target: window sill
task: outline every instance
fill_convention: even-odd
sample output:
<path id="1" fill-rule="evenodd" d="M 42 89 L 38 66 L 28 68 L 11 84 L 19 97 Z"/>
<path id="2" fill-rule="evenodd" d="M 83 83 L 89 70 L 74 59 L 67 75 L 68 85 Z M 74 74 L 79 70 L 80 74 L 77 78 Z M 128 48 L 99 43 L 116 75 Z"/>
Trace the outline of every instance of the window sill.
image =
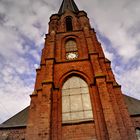
<path id="1" fill-rule="evenodd" d="M 62 123 L 62 126 L 71 125 L 84 124 L 90 123 L 94 123 L 94 120 L 81 120 L 77 121 L 65 122 Z"/>

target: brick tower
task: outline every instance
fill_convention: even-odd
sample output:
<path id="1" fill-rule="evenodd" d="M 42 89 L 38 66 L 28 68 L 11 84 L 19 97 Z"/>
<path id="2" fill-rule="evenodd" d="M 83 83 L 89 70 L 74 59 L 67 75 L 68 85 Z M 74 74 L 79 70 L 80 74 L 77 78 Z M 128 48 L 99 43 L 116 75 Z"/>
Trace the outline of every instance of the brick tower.
<path id="1" fill-rule="evenodd" d="M 58 13 L 51 16 L 49 24 L 49 31 L 45 39 L 45 44 L 42 53 L 40 67 L 37 71 L 36 81 L 35 85 L 34 92 L 31 96 L 31 100 L 26 135 L 26 140 L 97 140 L 136 140 L 135 131 L 123 99 L 123 96 L 120 87 L 115 80 L 113 73 L 110 66 L 110 61 L 105 58 L 101 45 L 98 41 L 94 29 L 90 25 L 86 12 L 80 11 L 73 0 L 63 0 L 62 4 Z"/>

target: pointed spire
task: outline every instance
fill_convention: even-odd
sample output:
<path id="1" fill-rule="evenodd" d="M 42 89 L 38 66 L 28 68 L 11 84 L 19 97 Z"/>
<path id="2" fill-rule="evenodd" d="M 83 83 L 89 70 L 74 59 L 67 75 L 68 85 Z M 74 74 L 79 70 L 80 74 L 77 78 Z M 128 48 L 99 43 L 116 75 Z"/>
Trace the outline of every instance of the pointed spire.
<path id="1" fill-rule="evenodd" d="M 58 14 L 63 14 L 66 9 L 68 9 L 74 12 L 78 12 L 79 10 L 77 6 L 74 1 L 75 0 L 63 0 L 63 1 L 59 10 Z"/>

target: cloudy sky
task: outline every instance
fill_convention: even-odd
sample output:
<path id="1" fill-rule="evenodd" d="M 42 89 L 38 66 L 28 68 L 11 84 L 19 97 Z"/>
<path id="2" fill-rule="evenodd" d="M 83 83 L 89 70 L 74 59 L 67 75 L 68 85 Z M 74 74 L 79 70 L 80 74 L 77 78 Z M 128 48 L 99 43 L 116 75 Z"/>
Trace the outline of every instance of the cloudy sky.
<path id="1" fill-rule="evenodd" d="M 24 1 L 16 0 L 0 0 L 0 122 L 2 122 L 16 113 L 28 106 L 30 102 L 30 98 L 29 96 L 33 90 L 36 72 L 35 71 L 39 64 L 40 60 L 41 49 L 43 48 L 44 38 L 44 34 L 47 33 L 48 27 L 49 18 L 52 14 L 57 13 L 61 4 L 62 0 L 22 0 Z M 92 27 L 94 27 L 97 33 L 99 39 L 102 44 L 104 50 L 107 58 L 109 58 L 112 62 L 112 67 L 116 77 L 118 83 L 122 85 L 123 93 L 134 97 L 140 99 L 140 0 L 85 0 L 75 0 L 80 10 L 85 10 L 88 14 Z"/>

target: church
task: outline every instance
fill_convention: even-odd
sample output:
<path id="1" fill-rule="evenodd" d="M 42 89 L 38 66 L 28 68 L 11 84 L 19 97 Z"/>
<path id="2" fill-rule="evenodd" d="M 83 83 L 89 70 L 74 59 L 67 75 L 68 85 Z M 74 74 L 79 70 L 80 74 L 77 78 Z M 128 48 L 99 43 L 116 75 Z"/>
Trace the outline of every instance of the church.
<path id="1" fill-rule="evenodd" d="M 79 9 L 74 1 L 75 0 L 63 0 L 58 13 L 51 15 L 49 25 L 49 30 L 45 38 L 44 48 L 42 50 L 40 66 L 36 71 L 36 78 L 34 92 L 30 95 L 31 99 L 30 106 L 26 108 L 0 125 L 0 140 L 140 140 L 140 101 L 131 97 L 122 94 L 121 87 L 116 81 L 111 68 L 111 63 L 105 56 L 101 45 L 97 38 L 95 30 L 91 26 L 86 12 Z"/>

